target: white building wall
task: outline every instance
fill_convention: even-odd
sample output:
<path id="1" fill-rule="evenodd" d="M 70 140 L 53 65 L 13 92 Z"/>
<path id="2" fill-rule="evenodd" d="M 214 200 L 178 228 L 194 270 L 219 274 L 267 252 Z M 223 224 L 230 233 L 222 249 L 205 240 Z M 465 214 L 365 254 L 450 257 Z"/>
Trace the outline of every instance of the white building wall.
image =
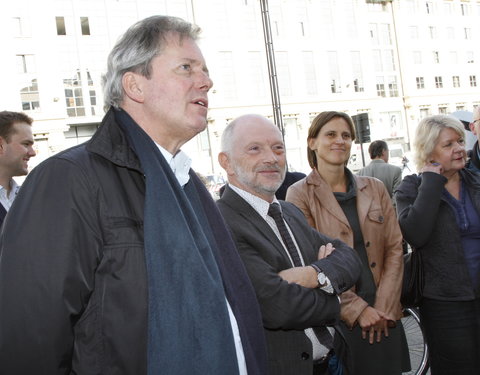
<path id="1" fill-rule="evenodd" d="M 415 126 L 425 113 L 436 114 L 441 106 L 452 112 L 462 105 L 466 111 L 479 104 L 478 87 L 480 81 L 479 23 L 480 1 L 434 0 L 430 1 L 404 0 L 381 4 L 369 4 L 360 0 L 269 0 L 269 9 L 278 73 L 289 163 L 291 169 L 309 172 L 306 156 L 306 136 L 311 119 L 321 111 L 330 110 L 344 111 L 352 115 L 365 112 L 369 114 L 372 140 L 380 138 L 405 145 L 405 151 L 413 139 Z M 259 0 L 17 0 L 7 5 L 0 3 L 0 42 L 3 50 L 0 65 L 3 87 L 0 91 L 1 109 L 22 110 L 19 91 L 33 76 L 39 80 L 40 109 L 28 112 L 33 118 L 39 156 L 31 161 L 38 162 L 68 146 L 88 139 L 88 132 L 79 132 L 79 138 L 71 138 L 73 129 L 90 129 L 101 121 L 103 103 L 100 81 L 106 66 L 107 55 L 118 37 L 136 20 L 155 14 L 167 14 L 182 17 L 201 26 L 203 30 L 200 44 L 208 63 L 214 85 L 210 95 L 209 128 L 183 147 L 193 157 L 195 169 L 203 174 L 220 174 L 221 170 L 216 161 L 221 133 L 228 122 L 236 116 L 251 112 L 272 116 L 271 99 Z M 64 80 L 75 76 L 78 68 L 80 73 L 85 111 L 85 116 L 71 117 L 67 115 Z M 18 74 L 16 55 L 35 54 L 36 67 L 34 72 Z M 58 15 L 65 18 L 67 35 L 57 36 L 55 19 Z M 81 35 L 80 17 L 88 17 L 91 35 Z M 388 83 L 389 77 L 396 77 L 398 96 L 389 96 Z M 12 24 L 15 17 L 21 18 L 25 30 L 20 38 Z M 377 77 L 384 77 L 386 97 L 379 97 L 377 91 Z M 354 80 L 360 71 L 364 90 L 356 93 Z M 357 53 L 361 62 L 360 68 L 352 65 L 352 53 Z M 424 77 L 425 88 L 417 90 L 416 77 Z M 435 88 L 435 76 L 443 77 L 443 89 Z M 422 52 L 421 64 L 414 62 L 414 51 Z M 331 75 L 336 77 L 337 93 L 331 91 Z M 96 104 L 91 105 L 89 95 L 92 88 L 96 94 Z M 440 63 L 433 63 L 433 51 L 439 51 Z M 452 76 L 459 76 L 460 87 L 453 87 Z M 476 76 L 477 87 L 470 87 L 469 76 Z M 387 58 L 389 51 L 393 53 L 394 69 Z M 87 69 L 94 85 L 87 86 Z M 418 38 L 412 36 L 414 26 L 418 32 Z M 386 36 L 385 29 L 390 29 L 390 41 Z M 465 40 L 466 27 L 470 38 Z M 454 50 L 458 60 L 452 60 Z"/>

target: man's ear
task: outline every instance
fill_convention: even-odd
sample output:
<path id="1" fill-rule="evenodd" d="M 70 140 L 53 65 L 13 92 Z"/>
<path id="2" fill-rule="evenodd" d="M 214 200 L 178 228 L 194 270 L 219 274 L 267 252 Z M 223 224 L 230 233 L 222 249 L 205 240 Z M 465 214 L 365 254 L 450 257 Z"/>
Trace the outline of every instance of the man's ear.
<path id="1" fill-rule="evenodd" d="M 5 140 L 6 139 L 0 136 L 0 155 L 3 155 L 4 151 L 4 145 L 7 143 L 9 143 Z"/>
<path id="2" fill-rule="evenodd" d="M 227 175 L 231 175 L 233 174 L 233 170 L 230 165 L 230 161 L 228 155 L 224 152 L 220 152 L 218 156 L 218 161 L 221 167 L 226 171 Z"/>
<path id="3" fill-rule="evenodd" d="M 474 133 L 473 134 L 477 135 L 476 129 L 475 127 L 475 123 L 473 122 L 472 121 L 469 125 L 470 130 Z"/>
<path id="4" fill-rule="evenodd" d="M 122 85 L 126 95 L 132 100 L 139 103 L 143 103 L 144 99 L 144 95 L 142 91 L 140 82 L 141 80 L 141 76 L 133 72 L 126 72 L 122 78 Z"/>

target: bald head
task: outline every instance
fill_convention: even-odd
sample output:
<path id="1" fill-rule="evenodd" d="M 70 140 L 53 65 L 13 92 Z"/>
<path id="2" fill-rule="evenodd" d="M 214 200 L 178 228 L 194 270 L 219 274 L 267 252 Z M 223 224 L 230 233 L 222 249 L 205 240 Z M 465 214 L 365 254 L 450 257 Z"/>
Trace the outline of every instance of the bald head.
<path id="1" fill-rule="evenodd" d="M 227 173 L 229 183 L 270 202 L 273 200 L 276 191 L 282 183 L 285 176 L 285 151 L 281 132 L 271 121 L 261 115 L 249 114 L 237 118 L 228 125 L 222 134 L 221 149 L 219 156 L 219 163 Z"/>
<path id="2" fill-rule="evenodd" d="M 260 115 L 254 114 L 247 114 L 236 118 L 229 123 L 225 129 L 222 134 L 221 141 L 221 152 L 230 153 L 234 146 L 233 144 L 235 143 L 238 136 L 243 136 L 249 128 L 256 128 L 259 126 L 269 126 L 275 128 L 281 136 L 281 134 L 277 127 L 268 119 Z"/>
<path id="3" fill-rule="evenodd" d="M 480 105 L 476 107 L 475 107 L 473 111 L 473 116 L 472 123 L 470 123 L 470 130 L 476 135 L 478 140 L 480 141 Z"/>

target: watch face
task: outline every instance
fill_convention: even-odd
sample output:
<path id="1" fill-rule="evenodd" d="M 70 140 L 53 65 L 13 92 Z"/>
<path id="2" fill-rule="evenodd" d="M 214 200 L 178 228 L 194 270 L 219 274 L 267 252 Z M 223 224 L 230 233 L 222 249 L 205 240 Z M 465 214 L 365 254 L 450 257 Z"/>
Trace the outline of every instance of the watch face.
<path id="1" fill-rule="evenodd" d="M 318 281 L 320 285 L 322 285 L 326 284 L 326 277 L 324 273 L 323 272 L 319 272 L 318 275 Z"/>

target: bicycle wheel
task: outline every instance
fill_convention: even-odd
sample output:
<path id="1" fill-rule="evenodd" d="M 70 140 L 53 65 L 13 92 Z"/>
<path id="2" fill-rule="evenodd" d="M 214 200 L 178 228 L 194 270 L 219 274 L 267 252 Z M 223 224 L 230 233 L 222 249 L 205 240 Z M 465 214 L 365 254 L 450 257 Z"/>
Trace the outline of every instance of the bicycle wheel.
<path id="1" fill-rule="evenodd" d="M 423 329 L 421 325 L 419 314 L 417 309 L 411 308 L 406 308 L 404 311 L 404 316 L 401 320 L 404 328 L 408 345 L 412 370 L 403 374 L 408 375 L 426 375 L 429 367 L 428 358 L 428 347 L 425 341 Z"/>

